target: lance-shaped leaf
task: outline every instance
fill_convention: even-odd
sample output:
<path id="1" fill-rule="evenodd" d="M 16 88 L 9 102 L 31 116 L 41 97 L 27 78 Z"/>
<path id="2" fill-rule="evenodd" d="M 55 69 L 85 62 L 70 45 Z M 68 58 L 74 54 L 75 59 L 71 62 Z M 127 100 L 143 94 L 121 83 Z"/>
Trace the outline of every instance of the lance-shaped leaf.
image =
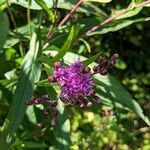
<path id="1" fill-rule="evenodd" d="M 57 118 L 57 123 L 55 127 L 54 128 L 54 132 L 57 142 L 58 140 L 58 145 L 59 149 L 68 150 L 69 150 L 70 142 L 70 122 L 67 116 L 67 114 L 64 107 L 63 103 L 59 100 L 58 99 L 58 104 L 57 109 L 59 113 L 58 117 Z"/>
<path id="2" fill-rule="evenodd" d="M 55 18 L 54 14 L 53 14 L 52 10 L 49 9 L 46 3 L 42 0 L 35 0 L 37 4 L 41 6 L 47 13 L 52 21 L 53 22 Z"/>
<path id="3" fill-rule="evenodd" d="M 130 109 L 132 111 L 138 115 L 150 126 L 150 122 L 147 116 L 145 116 L 141 107 L 132 97 L 123 87 L 112 75 L 100 76 L 102 75 L 95 75 L 94 78 L 96 83 L 95 83 L 97 87 L 97 93 L 102 100 L 105 104 L 113 105 L 114 103 L 117 104 L 121 105 L 122 107 Z M 74 59 L 76 60 L 79 59 L 84 61 L 86 58 L 82 56 L 80 56 L 76 54 L 70 53 L 69 52 L 65 55 L 64 59 L 66 63 L 70 63 L 74 61 Z M 97 64 L 92 62 L 91 67 Z M 75 58 L 73 59 L 71 58 Z"/>
<path id="4" fill-rule="evenodd" d="M 9 149 L 10 147 L 10 145 L 13 139 L 14 134 L 19 127 L 22 120 L 24 116 L 26 108 L 25 101 L 32 97 L 33 94 L 36 88 L 36 86 L 34 83 L 39 81 L 41 72 L 41 65 L 37 62 L 35 62 L 36 59 L 38 54 L 39 48 L 39 42 L 36 34 L 34 33 L 31 40 L 30 44 L 30 48 L 25 57 L 23 61 L 20 74 L 15 93 L 14 94 L 12 101 L 12 106 L 9 111 L 9 114 L 6 120 L 5 119 L 4 129 L 3 129 L 0 141 L 0 149 L 5 150 Z"/>

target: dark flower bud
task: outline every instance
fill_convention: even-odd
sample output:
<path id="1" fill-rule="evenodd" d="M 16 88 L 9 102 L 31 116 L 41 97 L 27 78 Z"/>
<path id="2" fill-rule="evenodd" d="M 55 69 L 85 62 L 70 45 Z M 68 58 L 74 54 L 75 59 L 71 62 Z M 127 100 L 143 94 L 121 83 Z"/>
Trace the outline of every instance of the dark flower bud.
<path id="1" fill-rule="evenodd" d="M 113 55 L 110 59 L 111 60 L 116 60 L 120 57 L 119 56 L 117 53 Z"/>
<path id="2" fill-rule="evenodd" d="M 49 82 L 56 82 L 56 80 L 54 76 L 49 76 L 48 79 Z"/>
<path id="3" fill-rule="evenodd" d="M 100 67 L 104 66 L 106 63 L 106 58 L 104 56 L 100 56 L 98 59 L 98 63 Z"/>
<path id="4" fill-rule="evenodd" d="M 93 96 L 93 99 L 92 100 L 98 104 L 102 102 L 101 101 L 99 97 L 97 96 Z"/>
<path id="5" fill-rule="evenodd" d="M 43 97 L 42 95 L 42 101 L 44 102 L 48 102 L 49 100 L 49 99 L 48 95 L 44 95 Z"/>
<path id="6" fill-rule="evenodd" d="M 35 106 L 37 104 L 41 104 L 42 103 L 42 99 L 40 98 L 36 98 L 34 101 Z"/>
<path id="7" fill-rule="evenodd" d="M 57 119 L 56 121 L 58 113 L 57 112 L 53 112 L 51 118 L 51 125 L 54 126 L 56 125 L 56 123 Z"/>
<path id="8" fill-rule="evenodd" d="M 115 64 L 119 57 L 119 55 L 118 54 L 114 54 L 110 59 L 108 63 L 107 68 L 112 68 Z"/>
<path id="9" fill-rule="evenodd" d="M 99 72 L 100 74 L 104 76 L 105 75 L 106 75 L 108 71 L 106 67 L 105 69 L 104 67 L 100 69 Z"/>
<path id="10" fill-rule="evenodd" d="M 99 67 L 98 66 L 94 66 L 93 69 L 94 73 L 98 73 L 99 71 Z"/>
<path id="11" fill-rule="evenodd" d="M 61 67 L 61 63 L 62 62 L 58 61 L 54 63 L 54 66 L 57 70 L 57 68 Z"/>
<path id="12" fill-rule="evenodd" d="M 97 92 L 93 89 L 87 94 L 90 96 L 94 96 L 96 93 Z"/>
<path id="13" fill-rule="evenodd" d="M 56 126 L 56 118 L 54 116 L 51 120 L 51 122 L 50 122 L 52 127 Z"/>
<path id="14" fill-rule="evenodd" d="M 44 110 L 44 115 L 48 115 L 48 114 L 51 110 L 51 108 L 48 108 Z"/>
<path id="15" fill-rule="evenodd" d="M 51 105 L 52 107 L 56 107 L 57 106 L 57 102 L 58 101 L 55 100 L 51 101 Z"/>
<path id="16" fill-rule="evenodd" d="M 90 73 L 91 70 L 90 67 L 85 67 L 84 69 L 83 67 L 82 73 Z"/>
<path id="17" fill-rule="evenodd" d="M 29 100 L 24 103 L 29 106 L 34 104 L 34 100 L 32 99 Z"/>
<path id="18" fill-rule="evenodd" d="M 84 100 L 84 95 L 83 94 L 79 94 L 78 99 L 82 100 L 83 98 Z"/>
<path id="19" fill-rule="evenodd" d="M 86 108 L 92 106 L 92 103 L 87 100 L 88 99 L 83 99 L 79 106 L 81 108 Z"/>

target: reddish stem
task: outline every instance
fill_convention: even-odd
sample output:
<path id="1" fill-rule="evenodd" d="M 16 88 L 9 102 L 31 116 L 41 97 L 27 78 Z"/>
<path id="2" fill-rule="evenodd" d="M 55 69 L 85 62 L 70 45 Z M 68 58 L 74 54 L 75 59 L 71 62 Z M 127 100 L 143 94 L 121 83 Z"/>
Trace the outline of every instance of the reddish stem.
<path id="1" fill-rule="evenodd" d="M 114 16 L 112 16 L 108 18 L 98 25 L 95 26 L 86 32 L 86 36 L 87 35 L 92 32 L 97 31 L 95 30 L 99 29 L 105 25 L 113 21 L 120 16 L 126 13 L 130 10 L 130 7 L 127 7 L 127 8 L 121 11 L 121 12 Z M 148 0 L 146 1 L 141 3 L 135 6 L 134 8 L 137 8 L 142 7 L 150 3 L 150 0 Z"/>
<path id="2" fill-rule="evenodd" d="M 59 24 L 59 26 L 63 26 L 61 25 L 65 24 L 66 20 L 67 22 L 68 20 L 73 14 L 76 10 L 83 2 L 83 0 L 79 0 L 78 3 L 75 4 L 71 10 L 63 19 Z"/>

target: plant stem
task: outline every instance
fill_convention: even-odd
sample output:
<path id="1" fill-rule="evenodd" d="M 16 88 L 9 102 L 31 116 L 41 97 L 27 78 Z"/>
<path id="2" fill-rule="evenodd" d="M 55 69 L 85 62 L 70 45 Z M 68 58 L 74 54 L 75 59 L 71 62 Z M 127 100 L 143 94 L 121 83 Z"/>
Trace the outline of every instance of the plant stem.
<path id="1" fill-rule="evenodd" d="M 8 0 L 6 0 L 7 8 L 8 8 L 8 12 L 9 14 L 14 27 L 16 30 L 16 31 L 18 35 L 17 25 L 14 17 L 10 9 Z"/>
<path id="2" fill-rule="evenodd" d="M 143 7 L 148 4 L 150 3 L 150 0 L 148 0 L 146 1 L 141 3 L 137 5 L 135 5 L 131 10 L 130 6 L 123 10 L 119 13 L 114 16 L 112 16 L 108 18 L 101 23 L 93 27 L 89 30 L 86 32 L 87 37 L 89 33 L 96 31 L 96 30 L 101 28 L 105 25 L 106 25 L 111 22 L 115 20 L 117 18 L 123 15 L 129 11 L 134 10 L 132 9 Z"/>
<path id="3" fill-rule="evenodd" d="M 73 14 L 76 10 L 83 2 L 85 0 L 79 0 L 73 7 L 69 13 L 65 16 L 59 24 L 58 26 L 60 26 L 64 25 Z M 56 25 L 56 21 L 53 26 L 53 27 L 50 28 L 45 40 L 45 44 L 49 42 L 48 41 L 50 40 L 50 37 L 51 39 L 54 34 L 55 27 Z M 57 4 L 57 1 L 56 2 Z"/>
<path id="4" fill-rule="evenodd" d="M 31 0 L 28 0 L 28 4 L 27 13 L 27 18 L 29 26 L 29 30 L 30 36 L 32 35 L 32 31 L 31 22 L 30 10 L 30 6 Z"/>
<path id="5" fill-rule="evenodd" d="M 73 14 L 76 10 L 83 2 L 85 0 L 79 0 L 78 3 L 75 4 L 71 10 L 63 19 L 59 24 L 58 26 L 63 26 L 61 25 L 65 24 L 66 20 L 67 22 L 68 20 Z"/>
<path id="6" fill-rule="evenodd" d="M 9 6 L 9 4 L 8 0 L 6 0 L 6 1 L 8 12 L 10 16 L 10 18 L 16 31 L 15 34 L 19 37 L 19 36 L 18 29 L 15 19 L 15 17 L 13 15 Z M 24 52 L 22 44 L 20 37 L 19 39 L 19 48 L 20 54 L 23 58 L 24 55 Z"/>

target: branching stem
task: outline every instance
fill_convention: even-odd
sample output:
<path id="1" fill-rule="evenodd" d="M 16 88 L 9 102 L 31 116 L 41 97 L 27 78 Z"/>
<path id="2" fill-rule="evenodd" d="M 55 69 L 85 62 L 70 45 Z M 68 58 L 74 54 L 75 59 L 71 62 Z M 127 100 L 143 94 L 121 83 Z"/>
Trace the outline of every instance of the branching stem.
<path id="1" fill-rule="evenodd" d="M 136 8 L 144 7 L 146 5 L 150 3 L 150 0 L 146 0 L 148 1 L 145 1 L 141 3 L 136 5 L 131 9 L 131 7 L 129 6 L 125 9 L 123 10 L 119 13 L 115 15 L 108 18 L 101 23 L 93 27 L 89 30 L 86 32 L 87 37 L 89 33 L 96 31 L 96 30 L 101 28 L 109 23 L 113 21 L 117 18 L 132 10 Z"/>

